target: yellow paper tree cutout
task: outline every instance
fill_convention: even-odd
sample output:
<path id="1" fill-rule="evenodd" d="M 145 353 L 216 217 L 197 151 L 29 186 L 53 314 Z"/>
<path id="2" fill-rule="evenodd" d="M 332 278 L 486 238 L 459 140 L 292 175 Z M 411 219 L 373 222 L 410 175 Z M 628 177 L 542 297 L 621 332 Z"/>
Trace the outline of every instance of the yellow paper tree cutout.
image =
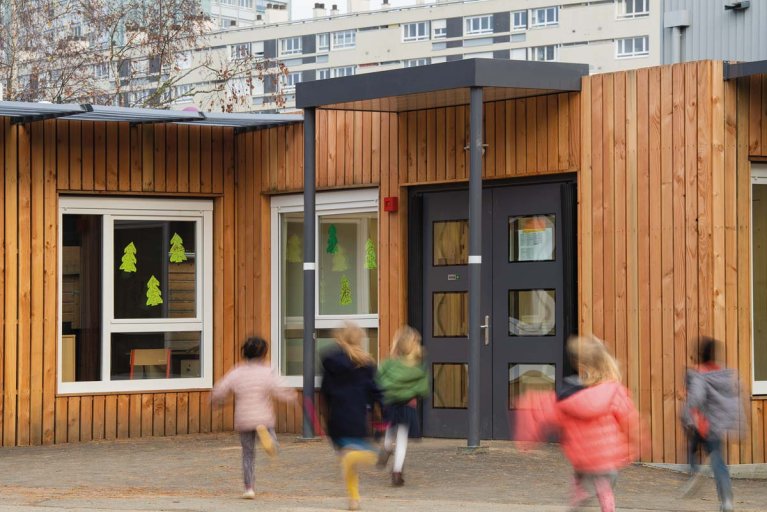
<path id="1" fill-rule="evenodd" d="M 131 272 L 135 273 L 137 271 L 136 266 L 137 261 L 136 256 L 137 250 L 133 242 L 130 242 L 124 249 L 124 253 L 121 260 L 121 264 L 119 269 L 127 273 Z"/>
<path id="2" fill-rule="evenodd" d="M 187 257 L 185 253 L 185 249 L 183 245 L 183 239 L 175 232 L 170 241 L 171 245 L 170 250 L 170 262 L 175 263 L 180 263 L 186 261 Z"/>
<path id="3" fill-rule="evenodd" d="M 163 301 L 160 288 L 159 287 L 160 283 L 153 274 L 147 283 L 147 290 L 146 294 L 147 298 L 146 306 L 155 306 L 159 305 L 163 303 Z"/>
<path id="4" fill-rule="evenodd" d="M 341 279 L 340 296 L 339 303 L 343 306 L 347 306 L 352 304 L 352 299 L 350 282 L 347 276 L 343 275 Z"/>

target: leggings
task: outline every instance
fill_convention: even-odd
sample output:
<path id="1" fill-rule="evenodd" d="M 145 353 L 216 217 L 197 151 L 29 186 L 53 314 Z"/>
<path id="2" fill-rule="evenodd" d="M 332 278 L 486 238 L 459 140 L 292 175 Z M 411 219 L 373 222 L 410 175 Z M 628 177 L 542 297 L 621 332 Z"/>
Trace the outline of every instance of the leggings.
<path id="1" fill-rule="evenodd" d="M 240 432 L 240 440 L 242 448 L 242 464 L 244 485 L 246 489 L 252 489 L 254 480 L 255 443 L 257 438 L 257 433 L 254 429 L 250 431 L 244 431 Z M 270 434 L 274 439 L 275 435 L 273 429 L 269 429 Z M 272 442 L 276 443 L 276 439 Z"/>
<path id="2" fill-rule="evenodd" d="M 373 451 L 355 449 L 353 450 L 344 450 L 341 459 L 341 463 L 343 474 L 347 488 L 348 495 L 351 500 L 360 500 L 359 489 L 359 467 L 364 465 L 369 466 L 375 464 L 377 456 Z"/>
<path id="3" fill-rule="evenodd" d="M 397 425 L 390 425 L 386 431 L 384 441 L 384 449 L 387 451 L 391 451 L 396 433 L 396 441 L 393 466 L 393 472 L 402 472 L 408 444 L 409 426 L 406 424 L 399 424 Z"/>
<path id="4" fill-rule="evenodd" d="M 600 506 L 602 512 L 616 512 L 613 488 L 617 480 L 617 473 L 613 472 L 602 474 L 591 474 L 575 472 L 573 480 L 573 495 L 571 501 L 572 508 L 576 508 L 586 501 L 590 496 L 584 485 L 589 482 L 593 485 L 595 493 L 598 499 Z"/>

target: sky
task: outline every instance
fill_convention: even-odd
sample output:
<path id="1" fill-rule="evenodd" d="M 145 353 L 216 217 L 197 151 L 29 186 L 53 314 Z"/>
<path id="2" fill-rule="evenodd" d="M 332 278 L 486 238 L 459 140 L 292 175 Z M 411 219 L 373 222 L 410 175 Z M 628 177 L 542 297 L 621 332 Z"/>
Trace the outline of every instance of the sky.
<path id="1" fill-rule="evenodd" d="M 326 9 L 330 9 L 330 5 L 337 4 L 341 13 L 346 12 L 347 0 L 292 0 L 292 19 L 303 19 L 312 17 L 312 11 L 314 4 L 318 1 L 325 4 Z M 416 0 L 389 0 L 389 4 L 393 7 L 412 5 L 416 4 Z M 380 8 L 382 0 L 370 0 L 371 10 Z"/>

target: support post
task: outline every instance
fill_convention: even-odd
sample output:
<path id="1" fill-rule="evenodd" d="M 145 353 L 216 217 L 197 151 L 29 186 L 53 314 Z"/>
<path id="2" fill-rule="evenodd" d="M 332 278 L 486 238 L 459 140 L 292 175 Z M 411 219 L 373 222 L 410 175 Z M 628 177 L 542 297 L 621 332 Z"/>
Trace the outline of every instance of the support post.
<path id="1" fill-rule="evenodd" d="M 469 186 L 469 323 L 468 341 L 469 345 L 468 394 L 468 448 L 478 448 L 480 444 L 480 401 L 481 397 L 480 386 L 481 329 L 480 328 L 482 239 L 482 162 L 483 140 L 483 88 L 473 86 L 470 91 L 470 163 Z"/>
<path id="2" fill-rule="evenodd" d="M 313 418 L 316 414 L 315 401 L 315 276 L 316 269 L 315 256 L 315 196 L 316 192 L 315 177 L 315 108 L 305 108 L 304 113 L 304 228 L 303 299 L 303 405 L 304 409 L 302 437 L 307 440 L 315 437 Z"/>

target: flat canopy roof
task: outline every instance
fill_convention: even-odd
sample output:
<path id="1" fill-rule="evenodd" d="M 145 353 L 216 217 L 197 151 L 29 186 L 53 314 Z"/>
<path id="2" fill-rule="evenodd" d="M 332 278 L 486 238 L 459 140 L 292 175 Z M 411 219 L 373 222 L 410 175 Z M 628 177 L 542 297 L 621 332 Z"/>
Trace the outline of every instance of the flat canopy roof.
<path id="1" fill-rule="evenodd" d="M 352 76 L 298 83 L 296 89 L 296 104 L 298 108 L 312 107 L 329 109 L 398 112 L 421 109 L 468 104 L 470 87 L 483 87 L 485 100 L 490 101 L 542 95 L 560 92 L 581 91 L 581 77 L 588 75 L 588 65 L 552 62 L 538 62 L 492 59 L 469 59 L 463 60 Z"/>
<path id="2" fill-rule="evenodd" d="M 0 116 L 10 117 L 14 123 L 25 123 L 57 118 L 86 121 L 128 122 L 136 124 L 157 123 L 170 123 L 228 127 L 239 129 L 258 129 L 301 122 L 304 116 L 298 114 L 207 113 L 202 112 L 91 105 L 38 103 L 28 102 L 6 102 L 0 102 Z"/>
<path id="3" fill-rule="evenodd" d="M 727 80 L 750 76 L 752 75 L 767 74 L 767 60 L 760 60 L 762 61 L 738 62 L 724 62 L 724 79 Z"/>

